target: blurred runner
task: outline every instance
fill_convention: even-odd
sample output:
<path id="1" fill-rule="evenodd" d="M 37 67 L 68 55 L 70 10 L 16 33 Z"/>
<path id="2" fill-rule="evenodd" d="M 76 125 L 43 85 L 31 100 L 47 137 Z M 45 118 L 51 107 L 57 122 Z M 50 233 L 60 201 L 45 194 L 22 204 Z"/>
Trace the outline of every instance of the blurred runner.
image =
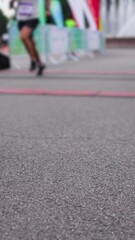
<path id="1" fill-rule="evenodd" d="M 18 1 L 17 13 L 16 18 L 18 22 L 18 26 L 20 33 L 20 37 L 30 57 L 31 62 L 30 65 L 30 71 L 37 70 L 37 76 L 38 76 L 42 75 L 44 70 L 46 66 L 45 65 L 42 61 L 39 54 L 33 37 L 33 33 L 39 23 L 39 17 L 38 4 L 38 0 L 18 0 L 17 3 Z M 10 5 L 12 8 L 16 0 L 11 0 Z"/>

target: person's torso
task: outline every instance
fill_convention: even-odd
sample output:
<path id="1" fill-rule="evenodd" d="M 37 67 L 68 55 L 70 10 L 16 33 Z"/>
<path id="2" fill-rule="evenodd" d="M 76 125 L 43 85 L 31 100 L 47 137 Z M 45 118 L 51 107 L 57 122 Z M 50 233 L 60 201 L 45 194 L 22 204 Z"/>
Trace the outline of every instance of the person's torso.
<path id="1" fill-rule="evenodd" d="M 17 16 L 17 20 L 23 21 L 37 18 L 39 17 L 38 10 L 38 0 L 19 0 L 18 3 Z"/>

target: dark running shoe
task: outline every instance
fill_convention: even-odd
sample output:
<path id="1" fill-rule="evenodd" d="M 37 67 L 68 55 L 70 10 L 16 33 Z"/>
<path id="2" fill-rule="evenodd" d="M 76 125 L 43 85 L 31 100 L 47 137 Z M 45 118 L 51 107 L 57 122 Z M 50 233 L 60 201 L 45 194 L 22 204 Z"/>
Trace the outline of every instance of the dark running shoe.
<path id="1" fill-rule="evenodd" d="M 43 74 L 43 72 L 46 67 L 46 65 L 44 64 L 38 66 L 37 76 L 42 76 Z"/>
<path id="2" fill-rule="evenodd" d="M 36 61 L 31 61 L 30 65 L 30 69 L 28 70 L 33 71 L 37 69 L 37 65 Z"/>

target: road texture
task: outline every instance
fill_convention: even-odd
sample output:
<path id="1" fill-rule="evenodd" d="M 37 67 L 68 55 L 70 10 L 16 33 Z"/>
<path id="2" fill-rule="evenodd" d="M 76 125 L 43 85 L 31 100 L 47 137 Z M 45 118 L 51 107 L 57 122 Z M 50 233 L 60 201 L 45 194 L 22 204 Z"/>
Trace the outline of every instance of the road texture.
<path id="1" fill-rule="evenodd" d="M 135 50 L 125 50 L 107 50 L 105 54 L 97 55 L 92 58 L 82 59 L 77 62 L 67 62 L 57 66 L 49 66 L 43 78 L 37 78 L 23 69 L 0 73 L 0 168 L 1 172 L 0 177 L 1 184 L 0 189 L 0 198 L 1 240 L 135 240 L 135 93 Z M 104 92 L 103 96 L 93 95 L 76 96 L 76 92 L 83 93 L 89 91 Z M 58 94 L 37 94 L 34 90 L 53 91 Z M 18 94 L 18 89 L 27 91 L 22 94 Z M 116 93 L 112 96 L 111 92 Z"/>

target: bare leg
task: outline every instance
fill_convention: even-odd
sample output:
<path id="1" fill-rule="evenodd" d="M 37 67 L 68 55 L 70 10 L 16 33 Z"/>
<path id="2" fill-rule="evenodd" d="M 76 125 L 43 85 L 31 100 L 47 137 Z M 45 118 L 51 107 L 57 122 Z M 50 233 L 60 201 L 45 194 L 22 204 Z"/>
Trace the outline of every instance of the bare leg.
<path id="1" fill-rule="evenodd" d="M 42 63 L 36 48 L 35 43 L 32 37 L 32 29 L 26 26 L 21 30 L 21 31 L 20 35 L 21 39 L 22 40 L 27 51 L 32 61 L 36 61 L 37 63 L 42 64 Z"/>
<path id="2" fill-rule="evenodd" d="M 33 62 L 36 62 L 38 65 L 37 76 L 41 76 L 46 66 L 43 64 L 41 60 L 37 50 L 36 47 L 34 40 L 32 36 L 32 34 L 33 30 L 30 28 L 26 26 L 24 27 L 23 27 L 20 34 L 21 40 L 22 40 L 27 51 L 31 59 L 33 65 Z M 34 69 L 32 68 L 34 67 L 30 68 L 30 71 Z M 35 70 L 35 67 L 34 68 Z"/>
<path id="3" fill-rule="evenodd" d="M 32 36 L 31 35 L 30 41 L 31 39 L 31 44 L 34 52 L 35 60 L 40 64 L 42 64 L 40 57 L 36 48 L 35 42 Z"/>

